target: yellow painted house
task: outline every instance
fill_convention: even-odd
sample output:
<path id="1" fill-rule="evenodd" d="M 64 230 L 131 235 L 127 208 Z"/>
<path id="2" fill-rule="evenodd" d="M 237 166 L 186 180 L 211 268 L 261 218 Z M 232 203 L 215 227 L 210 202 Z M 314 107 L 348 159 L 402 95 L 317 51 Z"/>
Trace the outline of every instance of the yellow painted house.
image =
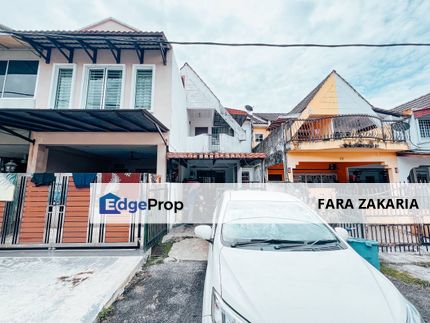
<path id="1" fill-rule="evenodd" d="M 397 152 L 409 149 L 406 142 L 406 128 L 399 114 L 375 108 L 334 70 L 325 79 L 302 100 L 288 115 L 273 122 L 269 128 L 271 133 L 255 150 L 259 152 L 266 152 L 269 156 L 265 163 L 267 181 L 309 182 L 313 183 L 350 182 L 368 183 L 398 182 L 397 157 Z"/>

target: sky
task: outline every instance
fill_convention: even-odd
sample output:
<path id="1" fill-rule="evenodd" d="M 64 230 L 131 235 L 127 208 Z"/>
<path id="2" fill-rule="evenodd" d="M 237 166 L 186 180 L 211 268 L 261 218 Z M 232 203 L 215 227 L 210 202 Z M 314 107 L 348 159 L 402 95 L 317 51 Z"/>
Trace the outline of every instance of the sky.
<path id="1" fill-rule="evenodd" d="M 219 0 L 215 1 L 201 0 L 56 0 L 17 0 L 9 1 L 1 0 L 0 23 L 18 30 L 71 30 L 80 28 L 108 17 L 113 17 L 143 31 L 164 31 L 169 41 L 260 42 L 275 43 L 351 43 L 430 42 L 430 1 L 384 0 L 379 1 L 339 0 L 290 1 L 278 0 Z M 293 48 L 242 48 L 185 46 L 175 45 L 174 50 L 178 66 L 187 61 L 206 82 L 226 107 L 241 108 L 245 105 L 253 106 L 255 112 L 288 112 L 334 69 L 361 93 L 373 106 L 388 109 L 430 92 L 430 47 L 414 48 L 346 48 L 339 49 Z"/>

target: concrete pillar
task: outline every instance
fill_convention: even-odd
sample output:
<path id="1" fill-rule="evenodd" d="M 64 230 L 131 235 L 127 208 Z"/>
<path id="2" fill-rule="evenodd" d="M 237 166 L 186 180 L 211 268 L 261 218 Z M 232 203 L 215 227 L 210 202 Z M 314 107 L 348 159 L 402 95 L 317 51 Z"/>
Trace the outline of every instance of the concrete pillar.
<path id="1" fill-rule="evenodd" d="M 167 163 L 167 156 L 166 147 L 164 143 L 162 144 L 158 144 L 157 147 L 157 161 L 156 172 L 161 178 L 161 182 L 165 182 L 166 181 Z"/>
<path id="2" fill-rule="evenodd" d="M 389 181 L 391 183 L 396 183 L 400 182 L 400 178 L 398 172 L 396 174 L 394 167 L 390 167 L 389 169 L 388 167 L 388 171 Z"/>
<path id="3" fill-rule="evenodd" d="M 49 148 L 48 147 L 44 145 L 40 145 L 36 142 L 35 144 L 30 146 L 28 160 L 27 169 L 27 173 L 35 173 L 46 172 L 49 152 Z"/>

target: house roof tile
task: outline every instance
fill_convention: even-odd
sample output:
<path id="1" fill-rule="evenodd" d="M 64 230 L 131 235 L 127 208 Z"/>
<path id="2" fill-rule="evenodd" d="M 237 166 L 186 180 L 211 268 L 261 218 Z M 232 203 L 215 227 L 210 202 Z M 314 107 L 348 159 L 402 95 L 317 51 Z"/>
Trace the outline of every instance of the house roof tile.
<path id="1" fill-rule="evenodd" d="M 418 110 L 428 108 L 430 108 L 430 93 L 428 93 L 424 95 L 412 100 L 402 104 L 390 110 L 394 112 L 400 113 L 406 110 Z"/>

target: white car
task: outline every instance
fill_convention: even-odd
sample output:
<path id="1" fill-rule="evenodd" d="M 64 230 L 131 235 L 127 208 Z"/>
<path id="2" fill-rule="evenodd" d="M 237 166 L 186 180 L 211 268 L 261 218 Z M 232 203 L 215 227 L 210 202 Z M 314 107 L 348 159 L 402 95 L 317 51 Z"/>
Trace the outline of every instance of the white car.
<path id="1" fill-rule="evenodd" d="M 345 241 L 348 233 L 343 229 L 337 228 L 333 230 L 312 210 L 302 202 L 285 193 L 267 192 L 247 190 L 226 192 L 214 215 L 214 222 L 212 226 L 202 225 L 196 227 L 195 232 L 197 236 L 210 242 L 204 290 L 202 321 L 206 323 L 236 323 L 241 322 L 264 323 L 289 323 L 422 323 L 421 316 L 412 304 L 408 302 L 388 279 L 356 253 Z"/>

